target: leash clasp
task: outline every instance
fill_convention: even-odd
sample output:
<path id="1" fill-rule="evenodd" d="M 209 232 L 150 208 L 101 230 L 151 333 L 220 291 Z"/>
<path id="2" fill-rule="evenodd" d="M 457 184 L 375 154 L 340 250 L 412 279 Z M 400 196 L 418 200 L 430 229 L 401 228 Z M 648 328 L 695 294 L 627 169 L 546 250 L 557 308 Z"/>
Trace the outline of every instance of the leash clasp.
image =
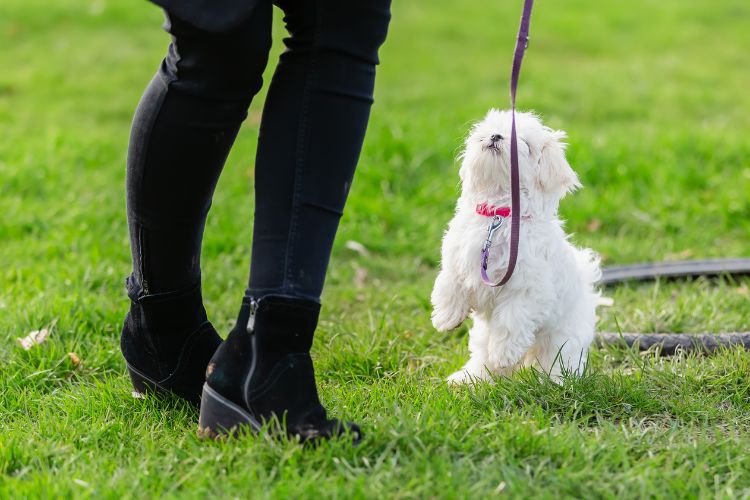
<path id="1" fill-rule="evenodd" d="M 483 253 L 491 247 L 492 243 L 492 238 L 495 232 L 500 228 L 502 224 L 504 219 L 498 215 L 494 215 L 488 227 L 487 232 L 487 237 L 482 248 Z"/>

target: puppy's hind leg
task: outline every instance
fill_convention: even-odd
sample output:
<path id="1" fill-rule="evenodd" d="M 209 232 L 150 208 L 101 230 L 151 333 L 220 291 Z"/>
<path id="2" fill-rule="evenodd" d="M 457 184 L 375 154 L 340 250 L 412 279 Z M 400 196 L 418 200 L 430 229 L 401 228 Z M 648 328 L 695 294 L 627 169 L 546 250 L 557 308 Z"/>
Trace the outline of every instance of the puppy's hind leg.
<path id="1" fill-rule="evenodd" d="M 447 378 L 447 382 L 451 384 L 464 384 L 487 380 L 491 377 L 487 365 L 487 345 L 489 333 L 488 327 L 486 321 L 473 314 L 474 325 L 469 332 L 469 341 L 470 359 L 461 370 L 457 371 Z"/>
<path id="2" fill-rule="evenodd" d="M 534 320 L 535 311 L 531 310 L 520 300 L 511 300 L 497 306 L 493 313 L 489 325 L 487 365 L 491 372 L 498 375 L 508 375 L 519 363 L 534 344 L 537 326 Z"/>
<path id="3" fill-rule="evenodd" d="M 565 376 L 579 376 L 584 373 L 588 359 L 589 346 L 593 338 L 593 326 L 580 325 L 563 325 L 556 326 L 554 330 L 545 329 L 540 332 L 538 341 L 528 358 L 533 355 L 534 359 L 525 359 L 525 364 L 532 364 L 537 366 L 546 373 L 556 382 L 561 383 Z"/>

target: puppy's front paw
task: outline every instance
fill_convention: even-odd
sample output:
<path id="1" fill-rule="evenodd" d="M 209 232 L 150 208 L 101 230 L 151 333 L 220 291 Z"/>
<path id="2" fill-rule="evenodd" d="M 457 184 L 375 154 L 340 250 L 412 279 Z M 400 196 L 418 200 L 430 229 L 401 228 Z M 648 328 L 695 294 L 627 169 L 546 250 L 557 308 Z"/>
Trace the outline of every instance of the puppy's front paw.
<path id="1" fill-rule="evenodd" d="M 434 328 L 439 331 L 446 331 L 451 330 L 457 327 L 462 323 L 466 316 L 462 311 L 458 311 L 454 309 L 442 308 L 444 309 L 435 309 L 432 314 L 431 318 Z"/>
<path id="2" fill-rule="evenodd" d="M 473 380 L 469 373 L 465 370 L 459 370 L 450 375 L 446 380 L 449 385 L 460 385 L 469 383 Z"/>
<path id="3" fill-rule="evenodd" d="M 485 368 L 475 370 L 469 369 L 465 367 L 449 376 L 446 380 L 449 385 L 462 385 L 475 383 L 488 380 L 491 378 L 488 372 Z"/>

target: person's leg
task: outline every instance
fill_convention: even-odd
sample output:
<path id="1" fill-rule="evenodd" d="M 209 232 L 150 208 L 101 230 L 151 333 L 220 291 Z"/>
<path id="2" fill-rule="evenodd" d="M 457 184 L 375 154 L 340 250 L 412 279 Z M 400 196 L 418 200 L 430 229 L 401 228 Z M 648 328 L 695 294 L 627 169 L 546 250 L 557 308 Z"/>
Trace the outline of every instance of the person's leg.
<path id="1" fill-rule="evenodd" d="M 255 213 L 249 295 L 259 297 L 270 294 L 283 294 L 317 301 L 321 294 L 332 245 L 350 186 L 363 141 L 372 102 L 378 49 L 384 39 L 389 19 L 389 0 L 360 0 L 356 2 L 333 0 L 278 0 L 278 4 L 285 12 L 285 21 L 291 36 L 285 40 L 288 49 L 281 57 L 266 98 L 261 125 L 256 164 L 255 185 Z"/>
<path id="2" fill-rule="evenodd" d="M 255 218 L 249 287 L 235 328 L 209 364 L 200 427 L 215 432 L 242 423 L 256 424 L 275 416 L 285 419 L 287 433 L 306 439 L 333 435 L 344 431 L 345 426 L 328 419 L 318 399 L 309 352 L 318 317 L 320 297 L 332 246 L 361 149 L 373 98 L 374 80 L 379 48 L 385 38 L 390 17 L 390 0 L 278 0 L 290 35 L 273 78 L 263 112 L 256 163 Z M 232 413 L 241 406 L 245 414 Z M 349 427 L 358 434 L 356 426 Z"/>
<path id="3" fill-rule="evenodd" d="M 202 235 L 213 192 L 225 161 L 252 98 L 260 90 L 271 41 L 271 4 L 269 0 L 258 4 L 251 19 L 237 29 L 221 34 L 204 32 L 168 14 L 166 29 L 173 37 L 167 55 L 140 102 L 133 121 L 127 168 L 128 220 L 134 271 L 127 281 L 128 294 L 132 300 L 122 336 L 122 350 L 137 386 L 143 377 L 195 402 L 199 400 L 205 366 L 221 340 L 208 321 L 201 299 L 200 258 Z"/>

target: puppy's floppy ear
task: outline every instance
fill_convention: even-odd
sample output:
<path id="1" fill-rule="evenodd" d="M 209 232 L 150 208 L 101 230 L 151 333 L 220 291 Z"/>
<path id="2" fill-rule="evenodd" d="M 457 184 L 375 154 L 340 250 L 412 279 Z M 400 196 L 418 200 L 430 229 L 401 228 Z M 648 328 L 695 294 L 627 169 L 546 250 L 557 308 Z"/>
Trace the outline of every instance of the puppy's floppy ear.
<path id="1" fill-rule="evenodd" d="M 562 142 L 566 136 L 565 132 L 547 129 L 545 139 L 540 153 L 539 164 L 538 182 L 543 191 L 550 192 L 557 192 L 562 196 L 579 188 L 581 185 L 577 175 L 573 170 L 566 159 L 564 149 L 566 145 Z"/>

